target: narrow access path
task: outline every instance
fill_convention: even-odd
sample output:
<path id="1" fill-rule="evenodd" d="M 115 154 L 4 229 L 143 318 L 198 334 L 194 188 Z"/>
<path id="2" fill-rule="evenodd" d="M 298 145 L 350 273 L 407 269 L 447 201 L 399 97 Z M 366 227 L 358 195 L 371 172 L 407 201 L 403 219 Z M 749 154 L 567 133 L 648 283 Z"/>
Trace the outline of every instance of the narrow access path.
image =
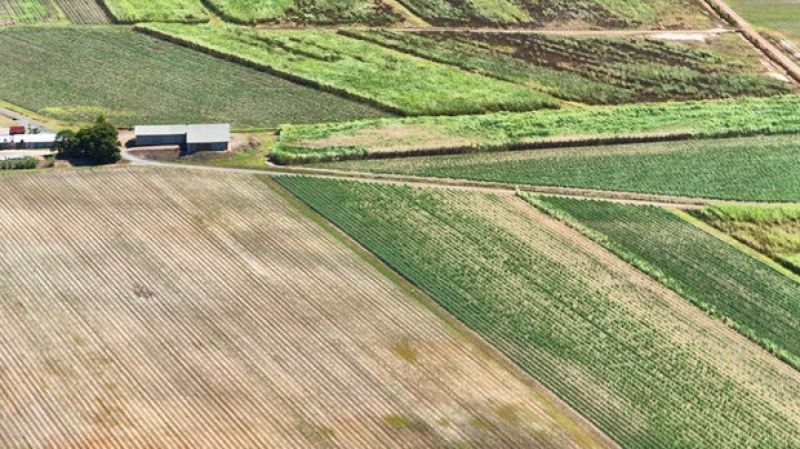
<path id="1" fill-rule="evenodd" d="M 733 9 L 722 0 L 705 0 L 720 16 L 723 19 L 731 23 L 769 59 L 785 70 L 798 83 L 800 83 L 800 67 L 791 58 L 776 47 L 767 39 L 763 37 L 760 33 Z"/>
<path id="2" fill-rule="evenodd" d="M 42 132 L 47 133 L 55 133 L 55 131 L 27 117 L 12 110 L 0 106 L 0 115 L 2 115 L 15 119 L 19 121 L 21 125 L 28 127 L 29 125 L 34 128 L 39 128 Z"/>
<path id="3" fill-rule="evenodd" d="M 275 176 L 305 176 L 323 179 L 345 180 L 385 185 L 401 185 L 406 186 L 482 192 L 500 195 L 514 195 L 519 191 L 579 199 L 596 199 L 626 204 L 647 205 L 685 209 L 699 209 L 714 204 L 762 205 L 766 204 L 785 205 L 797 205 L 797 203 L 774 203 L 739 201 L 650 194 L 645 193 L 531 185 L 517 185 L 464 180 L 385 174 L 380 174 L 307 168 L 294 168 L 266 165 L 264 169 L 250 169 L 196 165 L 188 163 L 181 163 L 154 161 L 140 158 L 123 149 L 122 158 L 132 164 L 145 166 L 189 170 Z"/>

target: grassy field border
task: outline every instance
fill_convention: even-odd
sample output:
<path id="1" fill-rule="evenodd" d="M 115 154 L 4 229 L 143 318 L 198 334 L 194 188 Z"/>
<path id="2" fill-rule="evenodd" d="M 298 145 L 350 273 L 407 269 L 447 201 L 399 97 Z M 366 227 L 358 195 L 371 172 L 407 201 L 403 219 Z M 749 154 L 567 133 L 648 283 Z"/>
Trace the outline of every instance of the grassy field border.
<path id="1" fill-rule="evenodd" d="M 708 315 L 726 325 L 753 342 L 783 362 L 795 369 L 800 371 L 800 359 L 787 353 L 780 347 L 770 341 L 760 338 L 748 327 L 736 322 L 716 311 L 714 307 L 703 300 L 687 293 L 680 287 L 680 283 L 647 261 L 641 258 L 614 242 L 603 233 L 590 228 L 582 224 L 567 212 L 550 205 L 540 199 L 543 195 L 533 195 L 522 193 L 517 193 L 521 198 L 542 212 L 564 223 L 597 243 L 622 260 L 685 299 Z M 707 233 L 707 229 L 688 220 L 681 214 L 675 214 L 691 225 L 695 226 Z M 786 274 L 786 270 L 774 263 L 766 263 L 770 267 L 777 270 L 782 274 Z M 762 258 L 752 254 L 752 250 L 744 252 L 759 262 L 765 262 Z M 676 209 L 661 208 L 674 214 Z M 725 243 L 732 244 L 730 240 L 722 238 Z M 789 277 L 794 280 L 800 282 L 798 278 L 794 276 Z M 740 245 L 732 245 L 737 249 L 742 250 Z M 720 238 L 716 233 L 712 233 L 713 237 Z M 586 201 L 603 201 L 587 199 Z M 656 207 L 654 206 L 638 206 L 642 207 Z"/>
<path id="2" fill-rule="evenodd" d="M 303 201 L 277 182 L 270 175 L 254 175 L 263 182 L 267 187 L 290 203 L 299 213 L 319 226 L 377 270 L 418 304 L 434 314 L 443 321 L 447 329 L 455 338 L 464 339 L 478 348 L 480 357 L 497 364 L 509 371 L 513 376 L 528 386 L 530 394 L 538 400 L 543 400 L 542 404 L 544 409 L 573 435 L 582 441 L 589 442 L 594 439 L 602 443 L 593 447 L 605 447 L 621 449 L 621 447 L 593 423 L 581 415 L 566 403 L 479 335 L 459 320 L 401 274 L 393 269 L 381 258 L 369 250 L 348 234 L 327 219 L 311 206 Z M 358 179 L 346 182 L 359 182 Z"/>
<path id="3" fill-rule="evenodd" d="M 800 283 L 800 274 L 796 273 L 778 261 L 757 250 L 711 225 L 689 213 L 678 208 L 667 207 L 666 209 L 685 221 L 714 236 L 776 270 Z"/>

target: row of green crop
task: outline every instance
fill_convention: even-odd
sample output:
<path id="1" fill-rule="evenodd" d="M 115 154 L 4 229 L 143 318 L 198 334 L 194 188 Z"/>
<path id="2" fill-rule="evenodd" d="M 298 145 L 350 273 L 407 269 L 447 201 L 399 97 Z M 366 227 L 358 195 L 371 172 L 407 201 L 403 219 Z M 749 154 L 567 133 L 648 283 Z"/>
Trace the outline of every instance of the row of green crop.
<path id="1" fill-rule="evenodd" d="M 38 164 L 36 159 L 32 157 L 24 157 L 24 158 L 12 160 L 0 160 L 0 170 L 11 170 L 32 169 L 36 168 Z"/>
<path id="2" fill-rule="evenodd" d="M 259 32 L 250 28 L 230 25 L 208 26 L 193 26 L 174 24 L 149 24 L 137 27 L 138 30 L 205 51 L 215 55 L 272 72 L 293 80 L 354 98 L 406 115 L 481 113 L 491 111 L 522 111 L 558 107 L 558 102 L 546 94 L 517 85 L 485 77 L 390 50 L 377 45 L 320 30 Z"/>
<path id="3" fill-rule="evenodd" d="M 363 157 L 375 157 L 491 151 L 544 147 L 649 141 L 762 134 L 792 133 L 800 131 L 800 96 L 787 96 L 654 104 L 649 103 L 565 110 L 509 114 L 496 114 L 450 117 L 430 117 L 386 119 L 306 126 L 287 125 L 280 128 L 280 141 L 274 147 L 274 161 L 278 163 L 302 163 Z M 396 136 L 389 144 L 374 137 L 385 134 Z"/>
<path id="4" fill-rule="evenodd" d="M 108 23 L 111 19 L 111 14 L 107 11 L 107 7 L 102 1 L 92 0 L 55 0 L 55 2 L 70 22 L 78 24 L 89 24 Z"/>
<path id="5" fill-rule="evenodd" d="M 0 27 L 7 24 L 24 23 L 48 22 L 60 19 L 59 15 L 53 4 L 50 0 L 35 0 L 13 1 L 6 0 L 0 2 Z"/>
<path id="6" fill-rule="evenodd" d="M 579 148 L 539 150 L 498 153 L 481 153 L 373 160 L 353 160 L 321 164 L 323 168 L 505 183 L 517 185 L 532 185 L 582 188 L 733 200 L 788 202 L 800 202 L 800 143 L 794 135 L 782 135 L 727 139 L 715 139 Z"/>
<path id="7" fill-rule="evenodd" d="M 688 45 L 637 38 L 572 37 L 538 34 L 518 35 L 481 33 L 425 32 L 413 33 L 389 30 L 346 30 L 344 34 L 489 76 L 530 86 L 560 98 L 594 104 L 629 102 L 645 99 L 653 100 L 718 98 L 744 95 L 765 96 L 791 92 L 790 86 L 763 73 L 756 73 L 742 63 L 730 61 L 720 53 L 696 49 Z M 748 51 L 744 45 L 737 43 L 742 51 Z"/>
<path id="8" fill-rule="evenodd" d="M 727 335 L 731 331 L 702 317 L 702 312 L 684 308 L 677 299 L 666 299 L 658 289 L 586 249 L 586 245 L 525 210 L 525 204 L 512 204 L 510 199 L 476 193 L 382 185 L 285 176 L 278 181 L 425 292 L 617 441 L 628 449 L 769 447 L 786 449 L 800 446 L 799 418 L 783 406 L 800 401 L 798 376 L 775 372 L 765 360 L 771 357 L 744 340 Z M 734 352 L 738 358 L 720 357 L 719 350 Z M 736 377 L 745 371 L 749 380 Z"/>
<path id="9" fill-rule="evenodd" d="M 92 122 L 97 115 L 103 114 L 115 125 L 122 127 L 144 124 L 230 122 L 235 128 L 276 127 L 283 123 L 313 123 L 388 116 L 383 110 L 293 83 L 272 75 L 197 52 L 133 31 L 128 27 L 50 27 L 0 28 L 0 59 L 6 64 L 0 80 L 2 99 L 44 116 L 71 122 Z M 76 55 L 91 63 L 74 64 Z"/>
<path id="10" fill-rule="evenodd" d="M 608 202 L 525 195 L 527 199 L 541 209 L 575 226 L 619 256 L 678 293 L 706 312 L 721 319 L 741 333 L 794 367 L 800 370 L 800 339 L 796 338 L 800 325 L 800 284 L 794 280 L 668 211 L 657 207 L 627 205 Z"/>

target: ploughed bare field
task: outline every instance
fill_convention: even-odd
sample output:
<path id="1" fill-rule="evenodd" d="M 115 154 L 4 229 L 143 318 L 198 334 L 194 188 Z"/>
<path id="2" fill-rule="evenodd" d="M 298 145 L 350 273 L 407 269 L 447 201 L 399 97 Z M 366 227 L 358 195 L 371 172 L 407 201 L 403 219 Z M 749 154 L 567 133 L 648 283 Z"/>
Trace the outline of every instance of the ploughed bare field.
<path id="1" fill-rule="evenodd" d="M 251 176 L 161 170 L 121 169 L 0 175 L 0 448 L 433 448 L 437 447 L 546 448 L 604 447 L 600 438 L 576 418 L 485 354 L 462 333 L 400 285 L 391 280 L 348 243 L 295 207 L 270 181 Z"/>

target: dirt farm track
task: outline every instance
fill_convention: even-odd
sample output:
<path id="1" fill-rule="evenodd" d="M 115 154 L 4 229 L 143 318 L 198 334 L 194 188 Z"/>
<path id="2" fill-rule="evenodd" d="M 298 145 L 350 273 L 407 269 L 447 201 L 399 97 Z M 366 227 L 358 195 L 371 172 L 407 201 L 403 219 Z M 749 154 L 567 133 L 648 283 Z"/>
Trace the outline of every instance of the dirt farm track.
<path id="1" fill-rule="evenodd" d="M 342 447 L 357 448 L 514 447 L 537 448 L 605 447 L 561 410 L 472 344 L 471 340 L 342 240 L 295 207 L 271 181 L 255 176 L 137 168 L 54 172 L 6 178 L 0 185 L 0 377 L 0 448 L 275 448 Z"/>

